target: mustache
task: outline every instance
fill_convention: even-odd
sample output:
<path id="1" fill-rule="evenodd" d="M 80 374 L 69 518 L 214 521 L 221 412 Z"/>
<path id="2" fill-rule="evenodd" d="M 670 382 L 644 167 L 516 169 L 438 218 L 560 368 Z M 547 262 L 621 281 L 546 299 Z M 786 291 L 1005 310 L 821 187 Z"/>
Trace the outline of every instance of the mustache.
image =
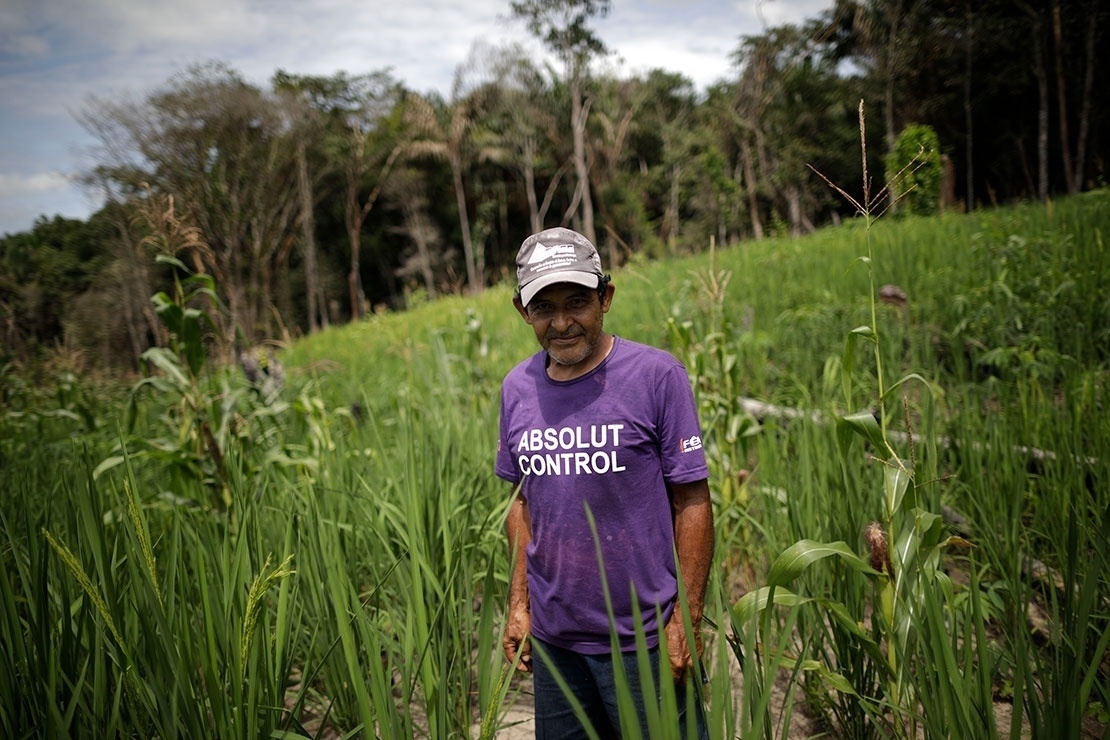
<path id="1" fill-rule="evenodd" d="M 550 331 L 545 334 L 545 339 L 549 340 L 568 339 L 584 336 L 585 332 L 581 331 L 557 332 Z"/>

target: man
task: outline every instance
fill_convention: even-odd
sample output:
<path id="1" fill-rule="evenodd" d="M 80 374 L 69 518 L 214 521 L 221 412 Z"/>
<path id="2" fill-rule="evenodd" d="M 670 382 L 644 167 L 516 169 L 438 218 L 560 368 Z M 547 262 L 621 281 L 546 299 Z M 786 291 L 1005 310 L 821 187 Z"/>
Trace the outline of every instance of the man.
<path id="1" fill-rule="evenodd" d="M 518 292 L 514 297 L 515 309 L 533 330 L 542 350 L 510 371 L 503 381 L 496 474 L 518 488 L 505 526 L 514 563 L 503 647 L 508 658 L 534 674 L 537 738 L 575 738 L 587 735 L 552 673 L 565 679 L 601 737 L 619 737 L 621 727 L 614 676 L 619 661 L 636 697 L 638 717 L 623 719 L 638 724 L 647 738 L 645 702 L 659 700 L 641 691 L 635 651 L 636 624 L 642 623 L 655 667 L 665 643 L 684 727 L 686 688 L 695 664 L 685 632 L 677 574 L 681 573 L 690 622 L 698 635 L 713 547 L 713 523 L 706 465 L 694 399 L 685 369 L 671 354 L 606 333 L 602 320 L 612 305 L 615 289 L 603 272 L 596 248 L 582 234 L 555 227 L 526 238 L 517 255 Z M 704 717 L 699 702 L 692 708 L 699 736 L 705 737 Z M 613 605 L 614 631 L 606 605 L 606 589 Z M 613 633 L 620 651 L 613 654 Z"/>

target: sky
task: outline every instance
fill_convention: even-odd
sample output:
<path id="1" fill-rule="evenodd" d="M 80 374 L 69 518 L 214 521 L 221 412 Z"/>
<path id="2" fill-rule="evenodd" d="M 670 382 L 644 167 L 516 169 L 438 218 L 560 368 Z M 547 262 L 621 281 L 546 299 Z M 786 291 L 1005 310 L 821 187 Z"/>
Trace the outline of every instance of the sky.
<path id="1" fill-rule="evenodd" d="M 514 43 L 542 45 L 511 17 L 509 0 L 1 0 L 0 5 L 0 236 L 29 230 L 40 216 L 86 219 L 102 205 L 96 196 L 74 182 L 74 176 L 93 167 L 94 140 L 78 121 L 93 95 L 102 100 L 141 99 L 193 64 L 220 61 L 263 88 L 277 70 L 306 75 L 360 74 L 388 69 L 394 78 L 419 93 L 438 92 L 448 98 L 456 72 L 482 44 L 498 47 Z M 762 33 L 765 28 L 806 21 L 831 7 L 834 0 L 612 0 L 610 14 L 590 24 L 611 52 L 610 69 L 623 76 L 658 68 L 687 75 L 699 90 L 734 73 L 731 57 L 742 36 Z"/>

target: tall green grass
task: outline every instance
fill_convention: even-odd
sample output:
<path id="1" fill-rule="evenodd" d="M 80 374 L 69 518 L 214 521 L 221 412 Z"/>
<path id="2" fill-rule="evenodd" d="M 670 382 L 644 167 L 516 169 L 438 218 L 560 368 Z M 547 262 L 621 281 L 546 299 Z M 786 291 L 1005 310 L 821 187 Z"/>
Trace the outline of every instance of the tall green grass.
<path id="1" fill-rule="evenodd" d="M 617 296 L 606 326 L 620 335 L 671 349 L 686 363 L 698 398 L 711 465 L 719 558 L 707 602 L 708 707 L 713 737 L 780 737 L 806 726 L 841 736 L 1103 737 L 1110 703 L 1106 634 L 1110 632 L 1108 363 L 1110 304 L 1102 297 L 1110 192 L 1100 191 L 1046 205 L 1026 205 L 966 215 L 845 224 L 799 240 L 768 240 L 657 263 L 636 261 L 614 272 Z M 134 410 L 104 404 L 100 389 L 60 375 L 48 394 L 8 367 L 1 427 L 0 566 L 0 733 L 7 737 L 200 736 L 302 736 L 459 737 L 494 733 L 514 698 L 531 684 L 506 670 L 498 638 L 508 567 L 502 522 L 510 491 L 492 474 L 500 377 L 534 349 L 534 338 L 512 310 L 509 285 L 469 298 L 450 298 L 310 336 L 281 351 L 287 385 L 269 398 L 231 371 L 188 372 L 184 354 L 165 354 L 134 396 Z M 903 637 L 877 629 L 883 582 L 869 569 L 866 525 L 885 518 L 884 491 L 900 492 L 922 515 L 898 514 L 917 539 L 923 572 Z M 884 399 L 897 457 L 912 461 L 913 480 L 890 479 L 887 455 L 862 438 L 845 450 L 834 420 L 860 412 L 843 399 L 846 372 L 856 399 L 873 399 L 905 375 L 920 375 Z M 774 564 L 800 542 L 844 543 L 803 568 Z M 846 363 L 845 335 L 873 321 L 882 341 Z M 899 285 L 910 298 L 905 308 L 873 302 L 876 283 Z M 743 595 L 782 582 L 754 611 L 739 609 Z M 798 415 L 755 414 L 745 398 L 800 410 Z M 876 255 L 872 277 L 857 261 L 865 237 Z M 908 650 L 892 668 L 889 649 L 897 638 Z M 1014 719 L 996 723 L 991 705 L 1002 702 Z M 218 447 L 196 444 L 206 421 Z M 953 535 L 971 548 L 935 548 Z"/>

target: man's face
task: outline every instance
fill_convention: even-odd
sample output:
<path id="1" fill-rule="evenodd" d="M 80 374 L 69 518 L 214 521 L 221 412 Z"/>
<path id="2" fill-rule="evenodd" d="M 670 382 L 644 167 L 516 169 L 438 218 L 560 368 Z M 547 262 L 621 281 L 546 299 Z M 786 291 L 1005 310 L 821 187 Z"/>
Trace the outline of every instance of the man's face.
<path id="1" fill-rule="evenodd" d="M 590 369 L 601 360 L 606 349 L 603 342 L 603 315 L 609 311 L 614 290 L 610 284 L 601 296 L 597 290 L 570 283 L 558 283 L 542 289 L 527 307 L 522 306 L 518 298 L 515 303 L 524 320 L 532 327 L 540 344 L 553 362 L 570 371 Z"/>

